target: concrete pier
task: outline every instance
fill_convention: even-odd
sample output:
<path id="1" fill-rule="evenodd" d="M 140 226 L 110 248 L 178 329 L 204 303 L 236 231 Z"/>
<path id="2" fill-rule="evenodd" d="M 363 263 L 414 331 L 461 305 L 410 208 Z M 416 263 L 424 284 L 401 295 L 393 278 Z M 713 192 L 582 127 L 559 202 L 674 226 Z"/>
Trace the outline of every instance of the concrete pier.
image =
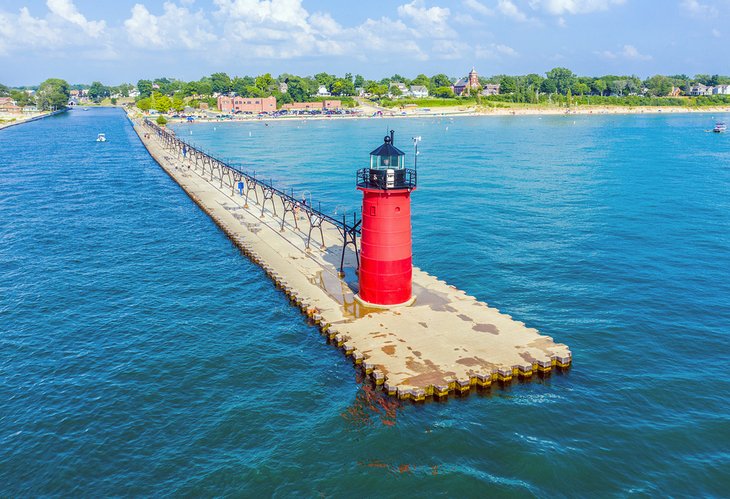
<path id="1" fill-rule="evenodd" d="M 253 261 L 260 265 L 297 306 L 317 323 L 323 333 L 373 380 L 391 395 L 413 400 L 467 393 L 475 387 L 487 387 L 496 382 L 507 383 L 513 379 L 549 374 L 551 370 L 568 368 L 571 362 L 571 351 L 565 346 L 439 279 L 417 268 L 413 272 L 413 292 L 415 300 L 411 305 L 389 309 L 365 308 L 355 298 L 357 287 L 357 256 L 351 243 L 343 250 L 343 234 L 339 228 L 327 220 L 322 221 L 293 208 L 291 203 L 268 190 L 265 184 L 248 182 L 220 163 L 196 156 L 187 145 L 184 155 L 180 144 L 161 134 L 155 125 L 133 120 L 136 131 L 153 158 Z M 344 250 L 344 277 L 339 271 Z M 237 184 L 242 181 L 246 187 L 241 195 Z"/>

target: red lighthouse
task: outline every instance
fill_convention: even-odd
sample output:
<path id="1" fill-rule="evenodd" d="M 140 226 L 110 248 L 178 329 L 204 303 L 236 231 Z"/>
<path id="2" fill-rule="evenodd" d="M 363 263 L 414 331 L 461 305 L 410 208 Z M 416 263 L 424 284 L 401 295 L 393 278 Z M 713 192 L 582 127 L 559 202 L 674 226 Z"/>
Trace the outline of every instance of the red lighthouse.
<path id="1" fill-rule="evenodd" d="M 410 194 L 416 187 L 416 170 L 404 168 L 405 153 L 394 146 L 394 133 L 392 129 L 381 146 L 370 153 L 370 167 L 357 170 L 357 189 L 363 192 L 362 217 L 362 229 L 359 278 L 359 299 L 367 304 L 382 306 L 408 304 L 412 298 L 412 257 L 411 234 Z"/>

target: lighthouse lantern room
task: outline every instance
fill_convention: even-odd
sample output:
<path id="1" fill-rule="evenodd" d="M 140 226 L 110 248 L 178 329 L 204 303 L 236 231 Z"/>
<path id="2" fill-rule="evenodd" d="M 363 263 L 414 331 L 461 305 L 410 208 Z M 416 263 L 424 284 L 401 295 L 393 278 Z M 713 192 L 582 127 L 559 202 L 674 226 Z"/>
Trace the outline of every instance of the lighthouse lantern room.
<path id="1" fill-rule="evenodd" d="M 394 131 L 384 137 L 384 143 L 370 154 L 370 167 L 357 170 L 357 189 L 363 192 L 362 223 L 358 299 L 368 305 L 385 306 L 405 305 L 412 301 L 412 257 L 411 234 L 410 194 L 416 187 L 416 170 L 405 167 L 405 153 L 394 146 Z"/>

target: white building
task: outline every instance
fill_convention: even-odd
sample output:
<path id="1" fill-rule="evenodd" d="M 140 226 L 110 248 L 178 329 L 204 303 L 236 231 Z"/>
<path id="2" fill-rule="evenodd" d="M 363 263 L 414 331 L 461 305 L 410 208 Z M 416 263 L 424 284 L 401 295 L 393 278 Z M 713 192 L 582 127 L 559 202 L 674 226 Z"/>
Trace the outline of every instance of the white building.
<path id="1" fill-rule="evenodd" d="M 389 85 L 389 97 L 394 97 L 394 94 L 392 92 L 394 88 L 397 88 L 399 92 L 400 92 L 398 96 L 409 96 L 409 91 L 405 84 L 401 82 L 391 82 Z"/>
<path id="2" fill-rule="evenodd" d="M 410 94 L 415 98 L 423 98 L 428 97 L 429 93 L 427 88 L 424 86 L 418 85 L 414 85 L 410 87 Z"/>
<path id="3" fill-rule="evenodd" d="M 714 87 L 708 86 L 710 87 L 704 85 L 700 83 L 697 83 L 690 88 L 690 95 L 697 96 L 712 95 L 714 91 Z"/>
<path id="4" fill-rule="evenodd" d="M 500 84 L 486 84 L 483 88 L 481 92 L 481 95 L 486 96 L 499 94 L 500 90 Z"/>
<path id="5" fill-rule="evenodd" d="M 730 85 L 719 85 L 715 87 L 713 89 L 713 95 L 730 95 Z"/>
<path id="6" fill-rule="evenodd" d="M 317 96 L 331 96 L 331 94 L 328 90 L 324 85 L 320 85 L 318 89 Z"/>

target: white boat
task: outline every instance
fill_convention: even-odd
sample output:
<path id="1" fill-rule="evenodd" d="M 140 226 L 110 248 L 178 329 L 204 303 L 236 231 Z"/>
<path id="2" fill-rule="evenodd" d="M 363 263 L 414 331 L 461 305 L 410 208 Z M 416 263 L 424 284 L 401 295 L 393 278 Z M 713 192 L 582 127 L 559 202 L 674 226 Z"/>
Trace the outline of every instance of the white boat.
<path id="1" fill-rule="evenodd" d="M 723 133 L 727 131 L 727 126 L 726 124 L 722 122 L 717 122 L 713 131 L 713 132 L 718 133 Z"/>
<path id="2" fill-rule="evenodd" d="M 106 140 L 105 134 L 103 133 L 99 133 L 96 140 L 98 142 L 105 142 Z"/>

